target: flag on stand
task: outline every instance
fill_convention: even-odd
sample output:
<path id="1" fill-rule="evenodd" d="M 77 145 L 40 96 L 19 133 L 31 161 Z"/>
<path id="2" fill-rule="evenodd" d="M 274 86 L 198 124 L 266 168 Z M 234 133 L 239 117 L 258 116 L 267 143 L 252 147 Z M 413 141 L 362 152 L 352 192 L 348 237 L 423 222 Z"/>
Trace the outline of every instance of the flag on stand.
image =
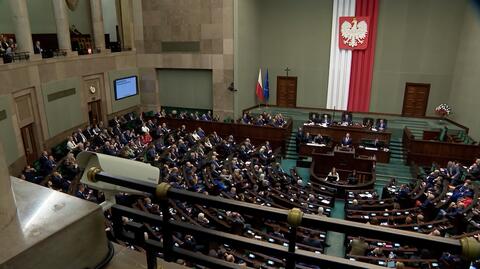
<path id="1" fill-rule="evenodd" d="M 256 86 L 256 93 L 258 100 L 263 101 L 264 99 L 263 93 L 262 78 L 261 69 L 259 69 L 259 73 L 258 80 Z"/>
<path id="2" fill-rule="evenodd" d="M 268 103 L 269 95 L 269 82 L 268 73 L 268 69 L 267 69 L 264 82 L 263 87 L 263 96 L 265 103 Z"/>

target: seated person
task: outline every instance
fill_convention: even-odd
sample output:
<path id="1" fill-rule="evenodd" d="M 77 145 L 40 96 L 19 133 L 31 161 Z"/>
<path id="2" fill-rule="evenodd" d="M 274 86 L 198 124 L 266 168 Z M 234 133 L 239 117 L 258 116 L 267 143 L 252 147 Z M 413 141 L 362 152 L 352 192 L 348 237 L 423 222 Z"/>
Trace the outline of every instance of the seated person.
<path id="1" fill-rule="evenodd" d="M 351 147 L 352 145 L 352 138 L 351 138 L 349 133 L 346 133 L 346 135 L 343 139 L 342 137 L 341 146 L 344 147 Z"/>
<path id="2" fill-rule="evenodd" d="M 320 124 L 321 120 L 318 113 L 311 113 L 310 120 L 312 122 L 315 124 Z"/>
<path id="3" fill-rule="evenodd" d="M 384 148 L 385 146 L 385 145 L 384 141 L 380 141 L 377 137 L 373 142 L 373 146 L 377 148 Z"/>
<path id="4" fill-rule="evenodd" d="M 343 112 L 342 115 L 342 124 L 348 124 L 348 125 L 352 124 L 352 113 L 348 112 Z"/>
<path id="5" fill-rule="evenodd" d="M 374 119 L 372 118 L 364 118 L 363 121 L 363 127 L 370 129 L 372 128 L 374 123 Z"/>
<path id="6" fill-rule="evenodd" d="M 323 144 L 325 143 L 325 139 L 324 138 L 321 134 L 317 134 L 314 138 L 313 141 L 314 143 L 319 144 Z"/>
<path id="7" fill-rule="evenodd" d="M 378 119 L 377 121 L 376 128 L 381 131 L 385 130 L 387 127 L 387 120 L 383 119 Z"/>
<path id="8" fill-rule="evenodd" d="M 477 158 L 474 164 L 470 166 L 467 170 L 471 177 L 476 180 L 479 179 L 480 179 L 480 158 Z"/>
<path id="9" fill-rule="evenodd" d="M 308 132 L 304 135 L 303 139 L 303 143 L 310 143 L 314 140 L 313 139 L 309 132 Z"/>
<path id="10" fill-rule="evenodd" d="M 356 170 L 353 170 L 352 173 L 349 174 L 347 180 L 348 180 L 348 184 L 353 185 L 357 184 L 358 180 L 357 178 L 357 174 Z"/>
<path id="11" fill-rule="evenodd" d="M 241 121 L 241 123 L 246 124 L 251 124 L 251 119 L 252 121 L 250 114 L 247 112 L 243 114 Z"/>
<path id="12" fill-rule="evenodd" d="M 329 173 L 325 179 L 325 181 L 339 181 L 340 179 L 338 172 L 337 172 L 335 167 L 332 167 L 332 169 Z"/>
<path id="13" fill-rule="evenodd" d="M 372 141 L 373 140 L 363 140 L 362 142 L 363 146 L 368 147 L 370 147 L 380 149 L 385 148 L 385 146 L 386 146 L 384 141 L 380 141 L 377 137 L 376 139 Z"/>
<path id="14" fill-rule="evenodd" d="M 320 124 L 325 125 L 330 125 L 332 120 L 331 119 L 331 115 L 329 114 L 323 114 L 321 120 Z"/>

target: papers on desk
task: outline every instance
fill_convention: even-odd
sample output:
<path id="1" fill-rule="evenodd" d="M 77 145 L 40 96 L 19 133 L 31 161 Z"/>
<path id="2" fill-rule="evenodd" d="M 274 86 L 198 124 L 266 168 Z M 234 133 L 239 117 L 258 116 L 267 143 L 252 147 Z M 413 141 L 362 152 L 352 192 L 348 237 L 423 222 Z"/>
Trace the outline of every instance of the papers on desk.
<path id="1" fill-rule="evenodd" d="M 308 123 L 309 122 L 305 123 L 302 125 L 307 126 L 316 126 L 325 127 L 325 128 L 329 126 L 329 124 L 325 123 L 320 124 L 316 124 L 312 122 Z"/>
<path id="2" fill-rule="evenodd" d="M 322 144 L 312 143 L 307 143 L 308 146 L 325 147 L 327 145 L 323 143 Z"/>
<path id="3" fill-rule="evenodd" d="M 373 197 L 372 194 L 359 194 L 359 197 L 363 198 L 367 197 L 368 198 L 372 198 Z"/>
<path id="4" fill-rule="evenodd" d="M 378 151 L 378 148 L 372 147 L 368 147 L 368 146 L 364 148 L 367 150 L 374 151 Z"/>

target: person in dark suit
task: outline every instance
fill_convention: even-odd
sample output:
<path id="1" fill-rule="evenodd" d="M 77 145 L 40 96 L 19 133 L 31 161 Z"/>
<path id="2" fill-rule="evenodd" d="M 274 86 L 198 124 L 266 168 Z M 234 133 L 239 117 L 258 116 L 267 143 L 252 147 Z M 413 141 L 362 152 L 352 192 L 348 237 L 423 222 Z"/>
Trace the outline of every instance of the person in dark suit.
<path id="1" fill-rule="evenodd" d="M 318 116 L 318 114 L 316 113 L 312 113 L 312 116 L 311 121 L 315 124 L 320 124 L 321 120 Z"/>
<path id="2" fill-rule="evenodd" d="M 48 162 L 49 160 L 48 153 L 47 151 L 43 151 L 42 154 L 39 159 L 40 169 L 42 174 L 45 175 L 49 174 L 51 171 L 49 172 L 47 168 L 48 168 Z"/>
<path id="3" fill-rule="evenodd" d="M 34 54 L 42 54 L 43 50 L 41 47 L 41 45 L 40 41 L 37 40 L 35 43 L 34 50 Z"/>
<path id="4" fill-rule="evenodd" d="M 381 131 L 386 129 L 387 127 L 387 125 L 384 119 L 379 119 L 377 122 L 376 128 L 379 130 L 381 130 Z"/>
<path id="5" fill-rule="evenodd" d="M 331 124 L 331 120 L 328 114 L 323 114 L 323 116 L 321 120 L 320 124 L 329 125 Z"/>
<path id="6" fill-rule="evenodd" d="M 301 143 L 302 143 L 304 139 L 304 135 L 303 130 L 300 126 L 297 131 L 295 139 L 296 141 L 296 148 L 297 152 L 299 151 L 299 147 Z"/>
<path id="7" fill-rule="evenodd" d="M 346 133 L 346 136 L 343 138 L 342 139 L 341 143 L 342 147 L 351 147 L 352 145 L 352 138 L 351 138 L 349 133 Z"/>
<path id="8" fill-rule="evenodd" d="M 344 112 L 342 115 L 342 123 L 344 124 L 348 124 L 348 125 L 352 124 L 352 114 L 349 112 Z"/>
<path id="9" fill-rule="evenodd" d="M 372 128 L 374 123 L 372 118 L 365 118 L 363 121 L 363 126 L 366 128 L 370 129 Z"/>
<path id="10" fill-rule="evenodd" d="M 380 149 L 385 147 L 385 143 L 382 141 L 380 141 L 377 137 L 373 142 L 373 146 L 376 148 Z"/>
<path id="11" fill-rule="evenodd" d="M 480 179 L 480 158 L 478 159 L 476 159 L 475 163 L 469 167 L 467 171 L 468 171 L 471 177 L 476 180 Z"/>
<path id="12" fill-rule="evenodd" d="M 56 163 L 52 155 L 48 156 L 48 159 L 44 165 L 44 168 L 43 166 L 42 170 L 45 174 L 46 175 L 51 174 L 55 167 L 56 167 Z"/>
<path id="13" fill-rule="evenodd" d="M 146 152 L 145 157 L 146 158 L 146 162 L 153 163 L 155 160 L 157 156 L 157 154 L 156 149 L 154 144 L 150 144 Z"/>
<path id="14" fill-rule="evenodd" d="M 348 182 L 348 184 L 353 185 L 357 184 L 358 182 L 357 174 L 356 170 L 353 170 L 348 176 L 347 178 Z"/>
<path id="15" fill-rule="evenodd" d="M 312 142 L 312 138 L 309 132 L 308 132 L 304 135 L 303 139 L 303 143 L 310 143 Z"/>
<path id="16" fill-rule="evenodd" d="M 314 139 L 313 142 L 317 144 L 321 144 L 325 143 L 324 137 L 320 134 L 317 134 Z"/>
<path id="17" fill-rule="evenodd" d="M 75 144 L 84 143 L 88 141 L 86 137 L 83 133 L 81 129 L 78 129 L 75 135 L 74 136 L 74 142 L 77 143 Z"/>

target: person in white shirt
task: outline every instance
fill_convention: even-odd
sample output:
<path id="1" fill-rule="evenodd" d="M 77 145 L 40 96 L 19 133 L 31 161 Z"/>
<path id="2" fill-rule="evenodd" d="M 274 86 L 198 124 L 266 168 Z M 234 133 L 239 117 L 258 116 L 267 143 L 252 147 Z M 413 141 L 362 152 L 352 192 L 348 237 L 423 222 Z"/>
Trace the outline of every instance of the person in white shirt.
<path id="1" fill-rule="evenodd" d="M 334 177 L 337 179 L 334 181 L 339 181 L 340 179 L 338 172 L 337 172 L 335 167 L 332 167 L 332 169 L 329 173 L 325 179 L 325 181 L 328 181 L 329 177 Z"/>
<path id="2" fill-rule="evenodd" d="M 77 148 L 77 144 L 74 142 L 72 137 L 70 136 L 66 139 L 68 139 L 67 145 L 67 149 L 70 151 L 72 151 L 76 149 Z"/>
<path id="3" fill-rule="evenodd" d="M 150 132 L 150 128 L 145 125 L 147 124 L 143 123 L 141 129 L 143 133 L 149 133 Z"/>

